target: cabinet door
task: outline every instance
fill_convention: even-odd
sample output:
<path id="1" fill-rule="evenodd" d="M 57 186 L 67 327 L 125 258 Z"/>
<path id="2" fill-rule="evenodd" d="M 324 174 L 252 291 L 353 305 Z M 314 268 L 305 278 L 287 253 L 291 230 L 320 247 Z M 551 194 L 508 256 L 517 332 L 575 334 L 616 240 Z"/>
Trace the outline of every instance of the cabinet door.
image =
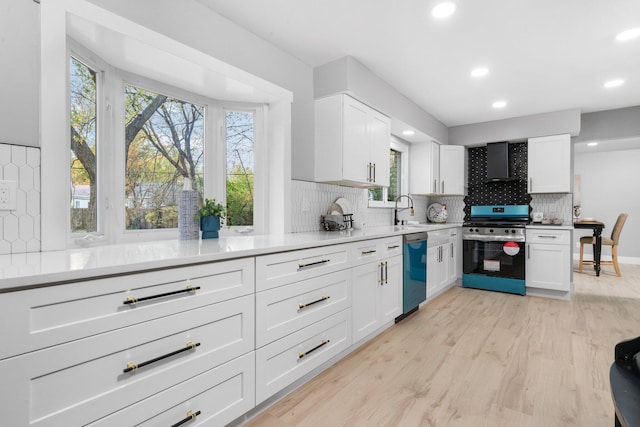
<path id="1" fill-rule="evenodd" d="M 388 118 L 372 109 L 369 122 L 370 154 L 370 158 L 373 165 L 373 174 L 372 178 L 375 185 L 388 187 L 390 182 L 389 171 L 390 134 L 390 123 Z"/>
<path id="2" fill-rule="evenodd" d="M 344 110 L 344 117 L 343 124 L 344 128 L 343 151 L 343 179 L 346 180 L 367 183 L 370 175 L 369 168 L 370 158 L 369 160 L 370 146 L 368 135 L 368 125 L 370 118 L 370 108 L 354 99 L 348 96 L 344 96 L 343 106 Z"/>
<path id="3" fill-rule="evenodd" d="M 380 323 L 383 324 L 393 320 L 402 313 L 402 256 L 397 256 L 384 261 L 384 282 L 379 285 L 380 297 L 380 305 L 381 309 L 380 316 Z"/>
<path id="4" fill-rule="evenodd" d="M 440 168 L 440 149 L 441 145 L 437 143 L 432 141 L 431 144 L 431 171 L 430 182 L 432 182 L 431 191 L 432 194 L 441 194 Z"/>
<path id="5" fill-rule="evenodd" d="M 378 289 L 382 272 L 380 262 L 376 262 L 359 266 L 352 269 L 352 287 L 353 341 L 358 341 L 376 330 L 380 324 L 378 312 L 380 312 L 379 304 Z"/>
<path id="6" fill-rule="evenodd" d="M 526 265 L 526 287 L 538 288 L 562 291 L 570 291 L 571 257 L 569 245 L 547 244 L 529 244 Z"/>
<path id="7" fill-rule="evenodd" d="M 569 193 L 571 190 L 571 149 L 570 134 L 533 138 L 528 139 L 528 193 Z"/>
<path id="8" fill-rule="evenodd" d="M 440 145 L 439 149 L 440 157 L 439 167 L 440 181 L 440 185 L 439 192 L 443 194 L 452 195 L 463 195 L 467 192 L 465 191 L 466 183 L 466 149 L 464 146 L 448 145 Z"/>
<path id="9" fill-rule="evenodd" d="M 427 298 L 432 297 L 437 290 L 441 281 L 440 256 L 440 250 L 441 246 L 436 246 L 427 248 Z"/>

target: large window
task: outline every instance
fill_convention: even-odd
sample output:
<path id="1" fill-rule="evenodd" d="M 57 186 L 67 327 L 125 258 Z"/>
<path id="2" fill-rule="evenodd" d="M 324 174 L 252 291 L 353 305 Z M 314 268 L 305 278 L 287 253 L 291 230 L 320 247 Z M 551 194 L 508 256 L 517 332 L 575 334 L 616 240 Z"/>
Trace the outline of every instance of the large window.
<path id="1" fill-rule="evenodd" d="M 125 186 L 126 211 L 125 226 L 127 230 L 170 228 L 176 228 L 178 219 L 178 196 L 183 187 L 184 178 L 190 178 L 194 188 L 202 194 L 204 187 L 203 163 L 204 159 L 204 107 L 185 101 L 126 84 L 124 89 L 125 121 L 125 151 L 126 155 Z"/>
<path id="2" fill-rule="evenodd" d="M 256 117 L 261 114 L 263 106 L 225 102 L 204 97 L 115 69 L 105 64 L 99 64 L 105 69 L 88 65 L 74 55 L 69 61 L 71 138 L 70 181 L 70 236 L 95 232 L 106 233 L 110 242 L 138 239 L 142 233 L 149 238 L 168 238 L 177 229 L 179 194 L 187 177 L 203 198 L 214 198 L 227 206 L 227 226 L 255 226 L 254 215 L 255 196 L 256 146 L 259 142 Z M 97 124 L 109 130 L 100 133 Z M 102 113 L 101 104 L 110 105 Z"/>
<path id="3" fill-rule="evenodd" d="M 97 181 L 98 177 L 97 162 L 97 72 L 87 65 L 72 57 L 69 64 L 70 76 L 70 144 L 71 151 L 70 166 L 70 232 L 75 233 L 97 232 L 98 210 L 97 204 L 98 198 Z"/>
<path id="4" fill-rule="evenodd" d="M 251 111 L 234 111 L 226 110 L 225 115 L 226 157 L 226 180 L 227 220 L 228 225 L 237 226 L 246 226 L 254 224 L 253 214 L 254 196 L 254 123 L 255 113 Z"/>

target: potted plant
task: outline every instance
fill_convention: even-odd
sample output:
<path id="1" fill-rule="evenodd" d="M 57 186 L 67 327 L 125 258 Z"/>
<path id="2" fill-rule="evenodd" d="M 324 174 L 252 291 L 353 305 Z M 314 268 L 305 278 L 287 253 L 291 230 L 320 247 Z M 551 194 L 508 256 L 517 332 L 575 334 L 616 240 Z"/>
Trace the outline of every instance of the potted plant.
<path id="1" fill-rule="evenodd" d="M 202 231 L 202 239 L 215 238 L 219 238 L 220 221 L 225 218 L 226 212 L 226 207 L 216 202 L 216 199 L 205 199 L 203 206 L 199 209 L 197 214 L 200 220 L 200 227 Z"/>

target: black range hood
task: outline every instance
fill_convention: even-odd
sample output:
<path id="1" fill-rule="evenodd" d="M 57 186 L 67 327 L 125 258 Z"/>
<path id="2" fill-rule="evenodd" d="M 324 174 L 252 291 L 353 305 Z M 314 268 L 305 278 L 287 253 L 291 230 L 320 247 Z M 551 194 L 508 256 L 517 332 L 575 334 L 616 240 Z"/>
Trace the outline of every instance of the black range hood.
<path id="1" fill-rule="evenodd" d="M 511 172 L 511 161 L 509 153 L 509 142 L 497 142 L 487 144 L 487 164 L 486 170 L 487 174 L 486 178 L 486 182 L 494 182 L 511 181 L 515 180 Z"/>

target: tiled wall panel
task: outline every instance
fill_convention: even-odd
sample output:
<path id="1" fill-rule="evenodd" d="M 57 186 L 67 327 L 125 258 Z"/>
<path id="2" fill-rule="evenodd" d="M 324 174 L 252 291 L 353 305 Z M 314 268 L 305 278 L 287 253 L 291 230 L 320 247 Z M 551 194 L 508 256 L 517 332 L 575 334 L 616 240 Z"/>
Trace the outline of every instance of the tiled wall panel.
<path id="1" fill-rule="evenodd" d="M 40 251 L 40 152 L 39 148 L 0 144 L 0 179 L 17 181 L 17 198 L 16 211 L 0 211 L 0 254 L 10 254 Z"/>

